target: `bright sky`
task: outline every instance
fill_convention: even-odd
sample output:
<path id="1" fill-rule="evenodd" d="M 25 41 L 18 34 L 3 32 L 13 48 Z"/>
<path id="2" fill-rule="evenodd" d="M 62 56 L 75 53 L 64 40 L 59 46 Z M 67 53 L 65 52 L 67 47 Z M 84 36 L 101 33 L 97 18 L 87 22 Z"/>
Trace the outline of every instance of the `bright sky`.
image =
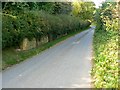
<path id="1" fill-rule="evenodd" d="M 95 3 L 96 7 L 97 9 L 101 4 L 103 1 L 106 1 L 104 0 L 91 0 Z"/>
<path id="2" fill-rule="evenodd" d="M 91 1 L 89 2 L 93 1 L 95 4 L 97 9 L 101 4 L 103 2 L 107 0 L 82 0 L 87 2 Z M 81 0 L 68 0 L 71 1 L 76 2 L 79 1 L 83 1 Z"/>

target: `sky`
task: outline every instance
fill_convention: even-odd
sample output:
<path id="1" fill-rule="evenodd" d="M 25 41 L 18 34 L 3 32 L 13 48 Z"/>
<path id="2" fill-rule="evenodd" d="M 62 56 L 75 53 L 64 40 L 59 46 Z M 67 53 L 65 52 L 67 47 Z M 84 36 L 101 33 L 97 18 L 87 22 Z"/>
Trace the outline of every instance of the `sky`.
<path id="1" fill-rule="evenodd" d="M 91 0 L 95 3 L 96 7 L 97 9 L 101 4 L 103 1 L 106 1 L 104 0 Z"/>
<path id="2" fill-rule="evenodd" d="M 101 4 L 103 2 L 107 0 L 67 0 L 70 1 L 74 1 L 72 2 L 78 1 L 82 1 L 89 2 L 93 1 L 95 4 L 97 9 Z"/>

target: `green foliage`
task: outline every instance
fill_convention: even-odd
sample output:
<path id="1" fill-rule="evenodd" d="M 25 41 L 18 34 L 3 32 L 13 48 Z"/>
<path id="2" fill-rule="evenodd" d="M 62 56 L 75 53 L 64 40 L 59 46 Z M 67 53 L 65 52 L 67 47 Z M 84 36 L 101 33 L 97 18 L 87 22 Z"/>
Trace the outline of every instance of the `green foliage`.
<path id="1" fill-rule="evenodd" d="M 51 15 L 42 11 L 26 11 L 28 12 L 21 13 L 16 16 L 11 15 L 2 13 L 3 17 L 2 16 L 3 21 L 2 26 L 3 24 L 2 31 L 2 40 L 3 48 L 8 47 L 15 46 L 19 46 L 21 42 L 25 37 L 29 39 L 30 41 L 32 38 L 36 38 L 36 40 L 40 40 L 41 37 L 47 35 L 48 35 L 49 39 L 49 41 L 55 40 L 57 38 L 61 36 L 63 36 L 72 32 L 74 32 L 78 30 L 88 27 L 90 24 L 91 23 L 87 21 L 81 22 L 79 19 L 79 18 L 67 15 Z"/>
<path id="2" fill-rule="evenodd" d="M 27 2 L 2 2 L 2 12 L 7 14 L 18 15 L 16 14 L 21 13 L 25 11 L 25 10 L 29 10 L 29 4 L 28 6 Z"/>
<path id="3" fill-rule="evenodd" d="M 89 20 L 87 19 L 92 20 L 93 20 L 94 13 L 95 9 L 95 4 L 92 2 L 84 2 L 80 1 L 82 2 L 77 1 L 72 3 L 73 8 L 72 11 L 72 15 L 80 17 L 80 19 L 85 20 Z"/>
<path id="4" fill-rule="evenodd" d="M 95 4 L 92 2 L 83 2 L 85 3 L 81 4 L 81 9 L 82 9 L 79 13 L 79 17 L 83 20 L 88 20 L 88 19 L 92 21 L 93 20 L 95 8 Z"/>
<path id="5" fill-rule="evenodd" d="M 94 82 L 94 86 L 97 88 L 118 88 L 118 83 L 119 85 L 118 78 L 118 14 L 117 7 L 115 3 L 116 2 L 105 2 L 102 6 L 102 7 L 97 10 L 96 13 L 96 17 L 97 23 L 96 30 L 94 36 L 94 65 L 92 73 L 93 74 Z"/>
<path id="6" fill-rule="evenodd" d="M 6 69 L 6 68 L 18 63 L 23 61 L 26 60 L 26 59 L 38 54 L 47 49 L 60 42 L 76 34 L 82 32 L 80 31 L 76 31 L 78 32 L 73 32 L 65 36 L 59 38 L 53 41 L 49 42 L 37 47 L 37 48 L 32 49 L 25 51 L 18 51 L 13 48 L 5 48 L 2 52 L 2 65 L 1 69 L 3 70 Z"/>
<path id="7" fill-rule="evenodd" d="M 50 14 L 69 14 L 71 11 L 71 3 L 69 2 L 2 2 L 2 9 L 4 13 L 8 13 L 14 15 L 15 15 L 22 12 L 26 12 L 28 10 L 40 10 L 38 11 L 43 10 L 49 13 Z"/>

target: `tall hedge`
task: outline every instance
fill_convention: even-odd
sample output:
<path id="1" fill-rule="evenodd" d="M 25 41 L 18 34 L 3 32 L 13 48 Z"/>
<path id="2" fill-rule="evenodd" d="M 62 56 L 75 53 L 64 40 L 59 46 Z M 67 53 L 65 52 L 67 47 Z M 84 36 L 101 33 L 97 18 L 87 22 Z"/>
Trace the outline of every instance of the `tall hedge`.
<path id="1" fill-rule="evenodd" d="M 90 24 L 90 22 L 86 21 L 80 21 L 80 19 L 79 18 L 67 15 L 52 15 L 42 11 L 26 11 L 28 12 L 20 13 L 16 16 L 11 15 L 2 13 L 2 46 L 3 48 L 8 47 L 14 46 L 19 46 L 22 41 L 24 38 L 28 38 L 30 41 L 32 38 L 36 38 L 36 40 L 40 40 L 41 37 L 47 35 L 48 35 L 49 41 L 51 41 L 59 37 L 81 29 L 88 27 Z"/>
<path id="2" fill-rule="evenodd" d="M 94 36 L 94 45 L 93 43 L 94 51 L 94 62 L 93 73 L 92 71 L 94 82 L 94 86 L 97 88 L 118 88 L 119 83 L 118 74 L 118 42 L 118 30 L 119 32 L 118 26 L 119 18 L 118 11 L 118 7 L 116 2 L 104 2 L 101 8 L 100 7 L 97 13 L 96 11 L 96 16 L 97 24 Z"/>

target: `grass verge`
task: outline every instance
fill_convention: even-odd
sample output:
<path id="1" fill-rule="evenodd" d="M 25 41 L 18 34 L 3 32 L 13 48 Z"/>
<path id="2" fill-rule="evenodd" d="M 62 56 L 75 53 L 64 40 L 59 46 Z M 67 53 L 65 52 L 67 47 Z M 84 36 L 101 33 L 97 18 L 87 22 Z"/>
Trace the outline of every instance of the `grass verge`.
<path id="1" fill-rule="evenodd" d="M 26 60 L 26 59 L 38 54 L 47 49 L 64 40 L 78 33 L 80 33 L 80 32 L 85 30 L 89 28 L 86 28 L 86 29 L 74 32 L 62 37 L 50 42 L 44 44 L 36 48 L 25 51 L 17 51 L 13 48 L 7 48 L 2 51 L 2 70 L 6 69 L 6 68 L 21 62 L 25 60 Z"/>

